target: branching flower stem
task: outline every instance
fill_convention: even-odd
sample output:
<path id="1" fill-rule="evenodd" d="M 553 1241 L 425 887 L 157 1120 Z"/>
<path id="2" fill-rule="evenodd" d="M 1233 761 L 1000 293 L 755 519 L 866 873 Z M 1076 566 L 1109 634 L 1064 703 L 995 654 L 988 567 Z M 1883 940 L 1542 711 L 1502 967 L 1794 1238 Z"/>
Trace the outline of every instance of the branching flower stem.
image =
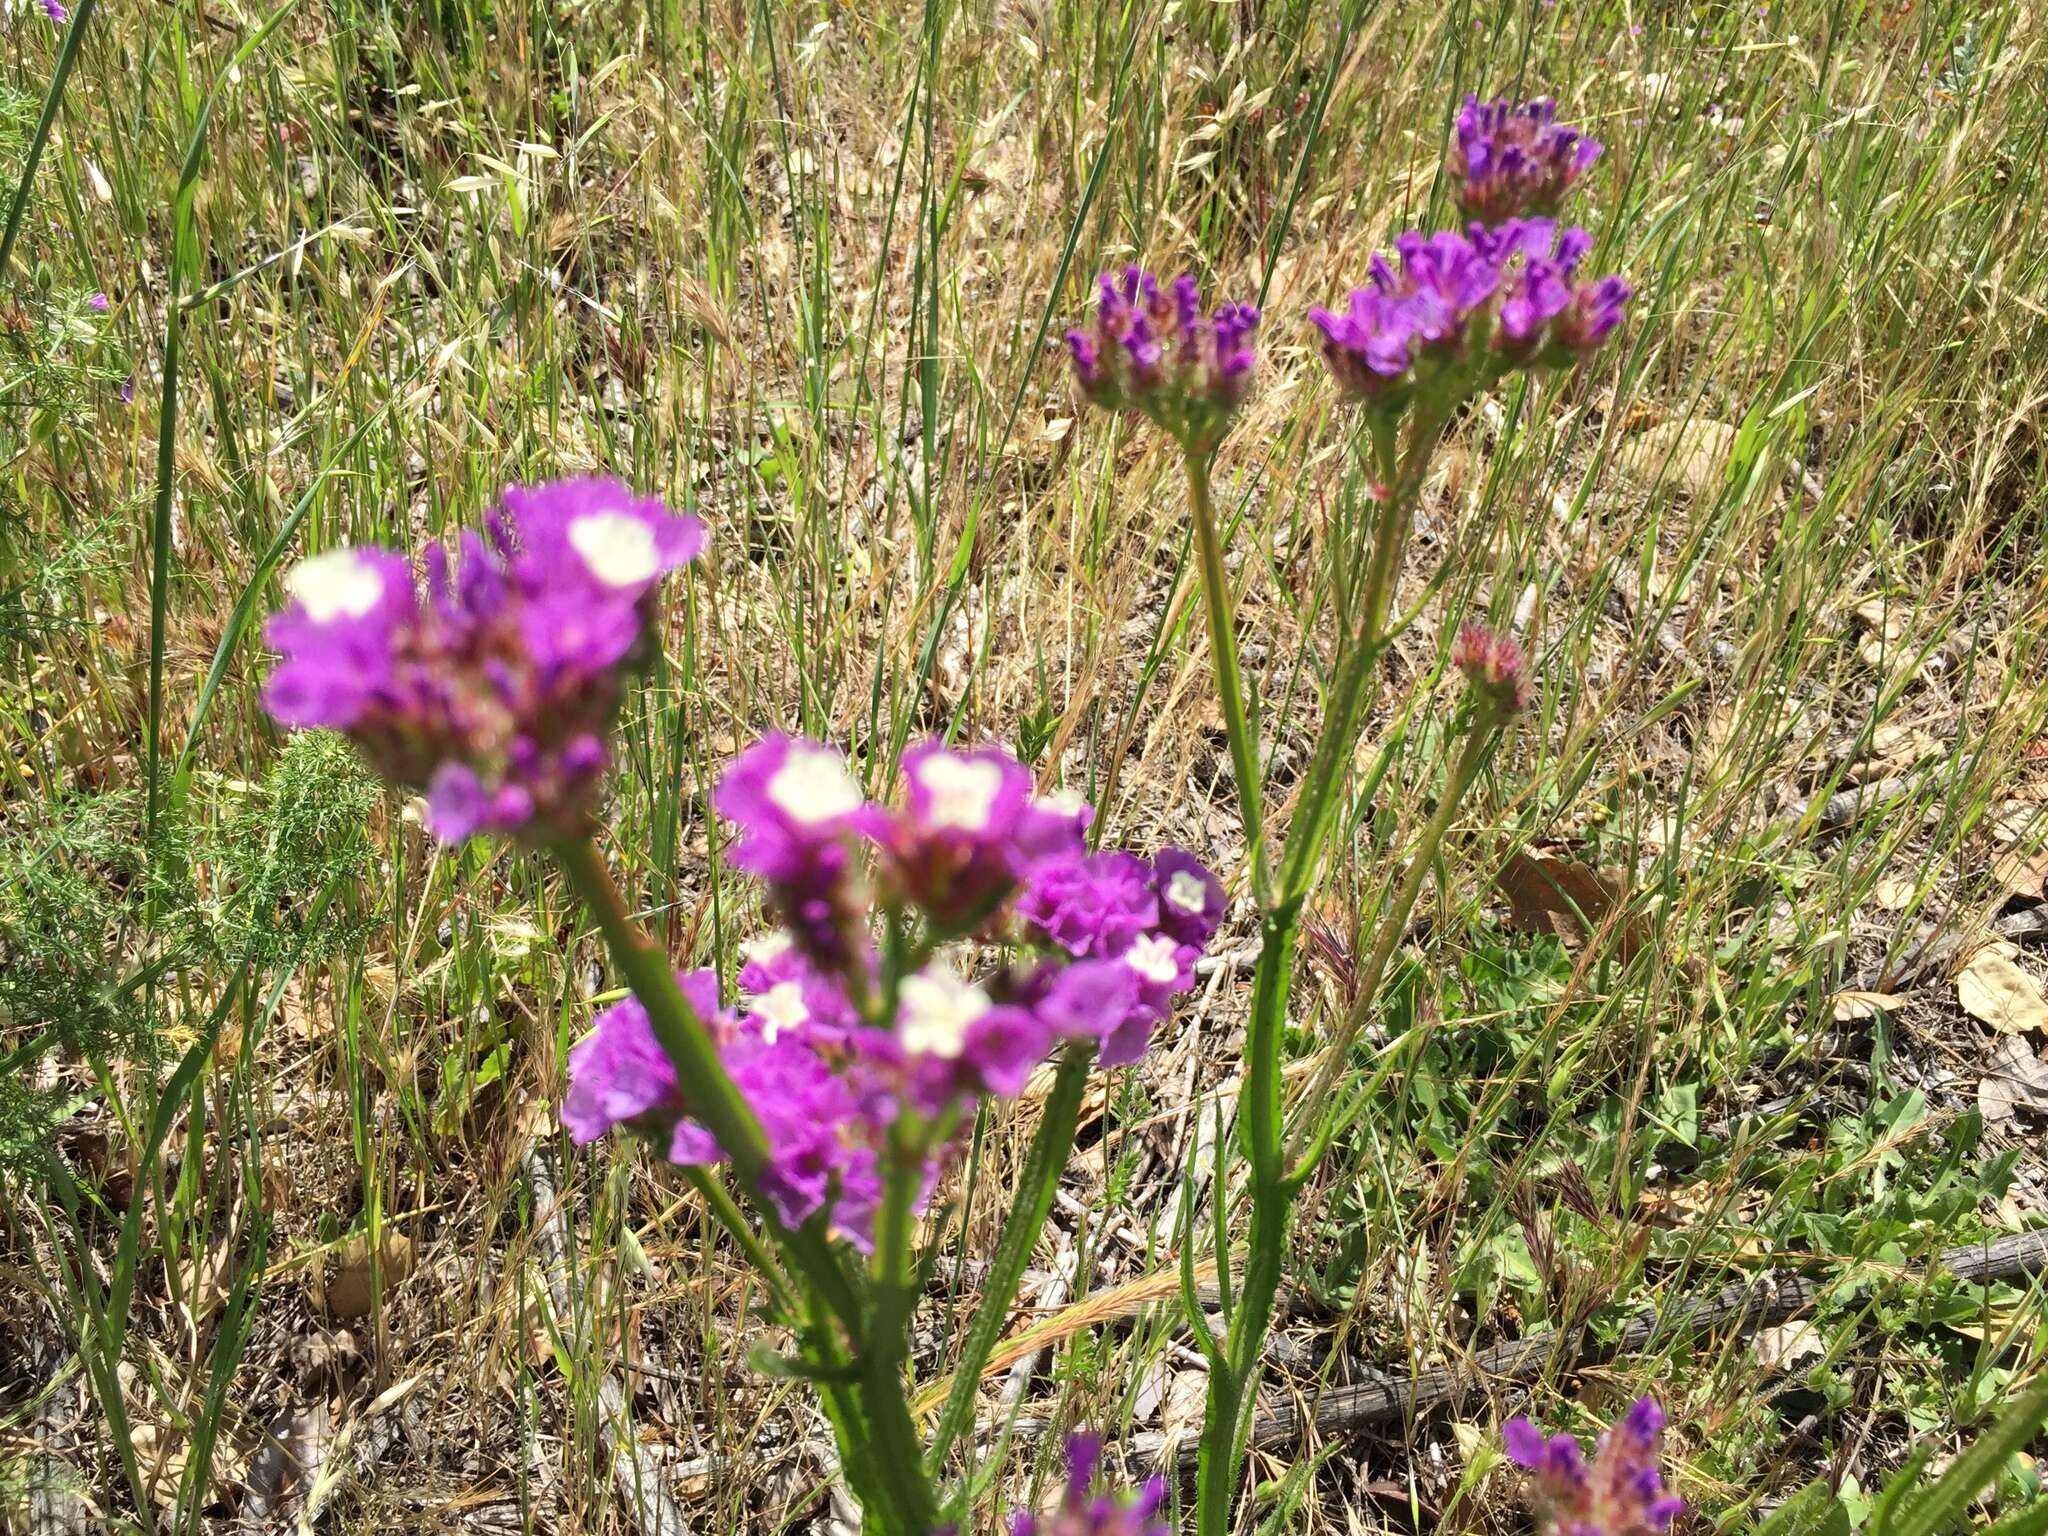
<path id="1" fill-rule="evenodd" d="M 1261 947 L 1253 985 L 1236 1139 L 1248 1170 L 1249 1221 L 1243 1268 L 1224 1341 L 1212 1341 L 1204 1318 L 1189 1319 L 1208 1348 L 1210 1372 L 1198 1476 L 1196 1529 L 1200 1536 L 1226 1536 L 1241 1475 L 1265 1344 L 1284 1267 L 1292 1207 L 1327 1139 L 1310 1136 L 1310 1155 L 1289 1166 L 1282 1075 L 1286 1013 L 1302 909 L 1312 889 L 1342 798 L 1343 783 L 1370 694 L 1370 680 L 1389 639 L 1388 616 L 1412 514 L 1443 418 L 1421 411 L 1409 423 L 1404 443 L 1383 420 L 1372 426 L 1372 459 L 1379 507 L 1356 627 L 1345 639 L 1311 762 L 1282 852 L 1277 886 L 1268 872 L 1258 748 L 1245 698 L 1206 455 L 1189 452 L 1186 465 L 1216 682 L 1248 837 L 1253 889 L 1261 913 Z M 1502 720 L 1484 713 L 1475 718 L 1447 792 L 1419 840 L 1378 940 L 1357 1005 L 1330 1053 L 1316 1095 L 1316 1116 L 1364 1016 L 1457 807 L 1485 760 Z"/>
<path id="2" fill-rule="evenodd" d="M 924 1536 L 932 1527 L 931 1500 L 902 1372 L 909 1311 L 915 1301 L 911 1244 L 919 1160 L 913 1152 L 894 1160 L 876 1233 L 877 1272 L 871 1306 L 863 1307 L 850 1276 L 816 1220 L 791 1230 L 755 1192 L 770 1155 L 762 1129 L 723 1065 L 715 1044 L 683 994 L 666 957 L 636 926 L 595 845 L 585 838 L 560 844 L 555 852 L 600 930 L 612 958 L 646 1011 L 655 1038 L 674 1065 L 692 1116 L 709 1129 L 731 1162 L 736 1182 L 827 1316 L 813 1319 L 804 1332 L 814 1368 L 830 1376 L 854 1368 L 856 1389 L 827 1392 L 844 1457 L 869 1456 L 861 1481 L 872 1488 L 865 1515 L 884 1536 Z M 849 1362 L 834 1326 L 857 1345 L 857 1358 Z"/>

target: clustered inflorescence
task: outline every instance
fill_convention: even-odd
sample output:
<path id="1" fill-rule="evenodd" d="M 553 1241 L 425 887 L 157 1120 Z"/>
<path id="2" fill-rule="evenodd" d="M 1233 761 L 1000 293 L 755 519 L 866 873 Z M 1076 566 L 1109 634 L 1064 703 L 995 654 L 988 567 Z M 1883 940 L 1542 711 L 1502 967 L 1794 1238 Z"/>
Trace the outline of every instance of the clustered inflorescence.
<path id="1" fill-rule="evenodd" d="M 879 1160 L 894 1120 L 908 1111 L 927 1126 L 948 1127 L 976 1098 L 1015 1095 L 1057 1042 L 1094 1041 L 1106 1063 L 1136 1060 L 1176 994 L 1193 984 L 1193 964 L 1224 914 L 1221 882 L 1189 855 L 1168 849 L 1154 859 L 1085 850 L 1086 805 L 1037 793 L 1025 768 L 1001 748 L 954 749 L 927 742 L 904 754 L 905 797 L 900 808 L 870 802 L 836 750 L 805 738 L 770 736 L 737 757 L 716 790 L 713 803 L 738 829 L 730 860 L 763 879 L 783 926 L 747 946 L 737 1009 L 723 1009 L 709 972 L 683 978 L 735 1082 L 762 1125 L 771 1154 L 762 1192 L 790 1227 L 823 1212 L 833 1233 L 865 1248 L 880 1191 Z M 580 1142 L 621 1124 L 657 1137 L 675 1163 L 715 1162 L 721 1150 L 688 1115 L 687 1095 L 664 1068 L 644 1010 L 630 999 L 599 1015 L 593 1035 L 573 1052 L 565 1122 Z M 879 952 L 867 916 L 873 910 L 921 914 L 927 939 L 910 958 Z M 1007 962 L 982 980 L 969 980 L 945 948 L 969 937 L 1002 947 Z M 888 967 L 899 969 L 891 1005 L 883 979 Z"/>
<path id="2" fill-rule="evenodd" d="M 1247 304 L 1226 303 L 1204 316 L 1196 279 L 1185 274 L 1163 289 L 1155 276 L 1132 264 L 1120 275 L 1105 273 L 1098 279 L 1099 305 L 1088 326 L 1067 332 L 1076 377 L 1085 397 L 1101 407 L 1139 410 L 1192 451 L 1203 452 L 1212 447 L 1249 390 L 1260 311 Z"/>
<path id="3" fill-rule="evenodd" d="M 1310 310 L 1331 373 L 1346 395 L 1393 414 L 1420 397 L 1442 411 L 1507 367 L 1570 365 L 1595 351 L 1622 320 L 1631 289 L 1619 276 L 1586 278 L 1579 269 L 1593 242 L 1583 228 L 1561 226 L 1553 216 L 1568 190 L 1600 155 L 1600 143 L 1556 122 L 1553 101 L 1483 103 L 1469 97 L 1458 119 L 1455 172 L 1458 202 L 1470 221 L 1463 230 L 1407 231 L 1394 241 L 1394 260 L 1374 255 L 1367 285 L 1352 291 L 1344 311 Z M 1077 382 L 1086 399 L 1108 408 L 1140 410 L 1197 453 L 1213 447 L 1249 386 L 1259 314 L 1245 305 L 1225 304 L 1205 319 L 1194 278 L 1183 276 L 1165 288 L 1153 275 L 1131 265 L 1121 276 L 1103 274 L 1096 312 L 1088 326 L 1067 333 Z"/>
<path id="4" fill-rule="evenodd" d="M 559 851 L 640 993 L 603 1010 L 571 1055 L 562 1122 L 580 1144 L 619 1128 L 647 1138 L 675 1165 L 738 1163 L 789 1252 L 802 1259 L 824 1232 L 876 1255 L 877 1285 L 902 1289 L 910 1208 L 929 1196 L 970 1109 L 983 1098 L 1015 1096 L 1055 1048 L 1112 1066 L 1139 1060 L 1225 917 L 1224 885 L 1194 855 L 1169 847 L 1150 857 L 1089 846 L 1092 809 L 1077 797 L 1040 791 L 1026 766 L 1001 747 L 922 742 L 892 765 L 869 759 L 870 780 L 900 769 L 901 795 L 875 800 L 838 749 L 803 736 L 768 735 L 728 764 L 711 802 L 734 831 L 727 858 L 762 884 L 777 926 L 746 945 L 732 989 L 710 968 L 677 973 L 672 994 L 590 849 L 615 720 L 633 672 L 653 653 L 660 581 L 700 554 L 703 526 L 609 478 L 509 488 L 483 527 L 413 563 L 388 548 L 340 546 L 298 564 L 266 633 L 280 655 L 264 697 L 280 724 L 342 731 L 387 781 L 425 795 L 427 828 L 447 844 L 495 833 Z M 1620 278 L 1581 275 L 1592 238 L 1554 215 L 1601 146 L 1556 120 L 1554 104 L 1468 101 L 1458 119 L 1455 170 L 1465 229 L 1403 233 L 1340 312 L 1309 313 L 1342 393 L 1365 403 L 1382 472 L 1392 465 L 1396 418 L 1411 410 L 1410 450 L 1421 465 L 1455 407 L 1511 369 L 1567 365 L 1587 357 L 1620 323 L 1631 290 Z M 1247 304 L 1205 308 L 1192 276 L 1166 284 L 1135 265 L 1101 278 L 1094 316 L 1066 336 L 1079 391 L 1094 404 L 1142 413 L 1175 439 L 1188 460 L 1210 591 L 1224 586 L 1206 489 L 1207 462 L 1249 391 L 1261 315 Z M 1678 1509 L 1659 1472 L 1662 1413 L 1645 1398 L 1585 1462 L 1576 1441 L 1516 1420 L 1507 1427 L 1509 1454 L 1529 1470 L 1548 1536 L 1662 1536 Z M 1013 1517 L 1013 1536 L 1165 1536 L 1163 1482 L 1123 1495 L 1099 1489 L 1101 1442 L 1077 1436 L 1058 1509 Z M 1512 639 L 1469 624 L 1450 654 L 1475 699 L 1473 741 L 1484 742 L 1533 701 L 1528 663 Z M 1422 482 L 1404 469 L 1373 496 L 1397 511 Z M 1208 615 L 1221 674 L 1230 660 L 1227 605 Z M 1204 1441 L 1204 1489 L 1236 1468 Z M 857 1392 L 885 1404 L 894 1368 L 862 1378 Z M 1205 1531 L 1229 1512 L 1204 1493 Z M 914 1483 L 902 1501 L 928 1527 Z M 905 1404 L 888 1425 L 914 1438 Z M 1213 1423 L 1239 1423 L 1229 1399 Z"/>
<path id="5" fill-rule="evenodd" d="M 929 1189 L 948 1130 L 978 1097 L 1015 1095 L 1058 1042 L 1088 1041 L 1108 1064 L 1137 1060 L 1224 914 L 1222 884 L 1191 855 L 1169 848 L 1153 859 L 1086 849 L 1091 809 L 1076 797 L 1037 794 L 1029 770 L 1003 749 L 923 743 L 903 754 L 903 804 L 871 802 L 836 749 L 777 734 L 740 753 L 716 787 L 714 805 L 736 828 L 730 862 L 764 881 L 782 926 L 747 946 L 733 1003 L 708 969 L 678 975 L 678 985 L 764 1135 L 770 1155 L 757 1192 L 790 1228 L 822 1215 L 832 1232 L 865 1247 L 882 1189 L 881 1156 L 899 1119 L 915 1116 Z M 267 683 L 267 707 L 285 725 L 342 730 L 389 781 L 425 792 L 429 829 L 449 843 L 493 831 L 544 844 L 587 834 L 622 690 L 647 648 L 657 582 L 700 552 L 702 526 L 607 479 L 510 488 L 484 534 L 464 533 L 458 562 L 437 545 L 426 551 L 422 594 L 404 557 L 388 550 L 344 546 L 301 563 L 285 581 L 293 600 L 268 629 L 283 658 Z M 636 996 L 607 1009 L 572 1053 L 564 1122 L 579 1142 L 623 1126 L 652 1138 L 675 1164 L 718 1163 L 728 1151 L 690 1113 L 690 1096 Z M 1000 948 L 1003 964 L 976 981 L 956 949 L 969 940 Z"/>
<path id="6" fill-rule="evenodd" d="M 1530 1472 L 1530 1498 L 1543 1536 L 1663 1536 L 1684 1505 L 1666 1491 L 1662 1470 L 1663 1411 L 1655 1400 L 1646 1396 L 1634 1403 L 1627 1415 L 1601 1436 L 1590 1464 L 1578 1440 L 1566 1432 L 1547 1437 L 1527 1417 L 1516 1417 L 1503 1428 L 1509 1458 Z"/>
<path id="7" fill-rule="evenodd" d="M 430 830 L 450 844 L 490 831 L 543 843 L 585 833 L 608 756 L 607 738 L 628 672 L 646 643 L 653 590 L 662 576 L 694 559 L 703 542 L 702 525 L 605 478 L 510 488 L 483 534 L 465 531 L 456 561 L 438 544 L 425 553 L 423 595 L 404 556 L 379 547 L 339 547 L 300 563 L 285 580 L 292 603 L 269 622 L 268 639 L 283 654 L 264 695 L 271 715 L 287 726 L 331 728 L 347 734 L 386 780 L 425 792 Z"/>

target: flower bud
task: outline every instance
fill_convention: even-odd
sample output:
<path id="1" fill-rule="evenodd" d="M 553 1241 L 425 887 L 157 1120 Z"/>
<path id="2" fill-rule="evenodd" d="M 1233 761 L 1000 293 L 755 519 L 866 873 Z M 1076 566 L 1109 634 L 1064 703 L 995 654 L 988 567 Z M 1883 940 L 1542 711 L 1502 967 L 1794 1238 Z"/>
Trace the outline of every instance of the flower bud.
<path id="1" fill-rule="evenodd" d="M 1513 639 L 1476 622 L 1463 626 L 1452 648 L 1451 661 L 1481 701 L 1499 716 L 1506 717 L 1525 711 L 1533 702 L 1534 688 L 1522 650 Z"/>

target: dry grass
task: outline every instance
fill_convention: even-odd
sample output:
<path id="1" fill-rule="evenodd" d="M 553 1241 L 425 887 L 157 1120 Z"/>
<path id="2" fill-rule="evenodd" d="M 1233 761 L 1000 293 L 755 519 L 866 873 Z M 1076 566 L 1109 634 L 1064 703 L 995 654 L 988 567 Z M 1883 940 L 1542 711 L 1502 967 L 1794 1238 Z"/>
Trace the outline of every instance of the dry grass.
<path id="1" fill-rule="evenodd" d="M 1542 1325 L 1614 1318 L 1796 1253 L 1869 1283 L 1818 1320 L 1826 1359 L 1760 1365 L 1753 1340 L 1712 1339 L 1541 1385 L 1541 1411 L 1573 1423 L 1652 1383 L 1677 1412 L 1684 1491 L 1709 1520 L 1831 1465 L 1869 1485 L 1910 1433 L 1964 1431 L 2043 1348 L 2038 1297 L 1899 1279 L 1917 1255 L 2048 1211 L 2037 1113 L 1969 1127 L 1995 1037 L 1956 1006 L 1946 964 L 1923 969 L 1871 1018 L 1829 1003 L 1843 986 L 1879 993 L 1924 926 L 1963 936 L 2042 902 L 2043 717 L 2044 33 L 2027 6 L 1735 7 L 1375 8 L 1355 26 L 1306 3 L 1115 9 L 1049 0 L 965 8 L 503 7 L 306 2 L 218 90 L 199 176 L 168 551 L 152 543 L 173 184 L 198 105 L 256 19 L 238 6 L 108 7 L 86 41 L 9 282 L 40 273 L 5 366 L 6 828 L 10 890 L 53 868 L 86 889 L 115 975 L 168 964 L 86 1051 L 26 1052 L 47 1021 L 0 1017 L 9 1071 L 63 1103 L 49 1143 L 81 1203 L 68 1213 L 29 1156 L 7 1178 L 0 1418 L 12 1477 L 58 1475 L 114 1526 L 649 1531 L 613 1482 L 602 1377 L 618 1377 L 648 1462 L 699 1532 L 831 1529 L 830 1435 L 805 1390 L 752 1369 L 759 1297 L 685 1185 L 625 1145 L 569 1155 L 554 1120 L 562 1057 L 606 980 L 574 905 L 519 855 L 435 853 L 405 805 L 367 805 L 367 845 L 322 822 L 254 911 L 254 828 L 310 816 L 341 770 L 281 782 L 257 698 L 263 650 L 228 618 L 295 504 L 313 497 L 290 550 L 443 534 L 514 477 L 602 464 L 699 511 L 714 533 L 631 716 L 611 832 L 626 885 L 681 955 L 729 960 L 755 896 L 713 859 L 704 790 L 722 757 L 770 725 L 848 741 L 880 790 L 904 741 L 937 729 L 1020 744 L 1135 846 L 1177 840 L 1236 870 L 1245 853 L 1199 629 L 1176 464 L 1151 437 L 1078 412 L 1051 343 L 1099 266 L 1139 256 L 1266 307 L 1260 388 L 1221 456 L 1246 649 L 1280 805 L 1304 763 L 1360 484 L 1300 312 L 1336 298 L 1397 228 L 1438 216 L 1445 107 L 1467 88 L 1553 90 L 1611 146 L 1582 214 L 1642 295 L 1624 337 L 1592 372 L 1482 402 L 1450 435 L 1403 582 L 1407 627 L 1358 760 L 1397 749 L 1383 792 L 1344 823 L 1295 1008 L 1303 1081 L 1405 841 L 1444 773 L 1440 670 L 1457 620 L 1482 608 L 1532 643 L 1543 700 L 1473 802 L 1351 1081 L 1397 1061 L 1304 1206 L 1277 1392 L 1304 1398 L 1368 1364 L 1402 1374 Z M 1031 1426 L 1101 1423 L 1143 1451 L 1186 1432 L 1192 1358 L 1171 1306 L 1182 1172 L 1230 1099 L 1248 966 L 1240 954 L 1142 1067 L 1099 1083 L 1046 1250 L 1041 1355 L 1017 1409 Z M 1516 1519 L 1480 1447 L 1501 1396 L 1337 1448 L 1289 1528 L 1316 1533 Z M 972 1294 L 1034 1116 L 1030 1101 L 982 1126 L 919 1330 L 921 1382 L 949 1369 L 954 1290 Z M 1616 871 L 1621 900 L 1548 937 L 1495 878 L 1525 850 Z M 142 783 L 155 756 L 168 789 L 153 884 L 109 857 L 141 836 L 132 802 L 111 844 L 58 838 L 80 808 Z M 37 99 L 55 43 L 36 13 L 4 34 L 9 86 Z M 1053 1452 L 1049 1434 L 1011 1442 L 1004 1481 L 1020 1499 Z M 165 647 L 161 739 L 145 728 L 152 631 Z M 158 1099 L 177 1053 L 205 1040 L 182 1100 Z M 214 1428 L 210 1487 L 178 1476 Z M 100 1315 L 125 1262 L 135 1289 L 125 1317 Z"/>

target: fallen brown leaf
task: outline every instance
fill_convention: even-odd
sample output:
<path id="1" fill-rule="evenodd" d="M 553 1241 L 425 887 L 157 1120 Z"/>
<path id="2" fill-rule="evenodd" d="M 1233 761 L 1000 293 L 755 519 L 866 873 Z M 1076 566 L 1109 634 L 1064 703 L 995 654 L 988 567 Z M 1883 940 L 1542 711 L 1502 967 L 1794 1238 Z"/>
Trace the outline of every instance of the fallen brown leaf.
<path id="1" fill-rule="evenodd" d="M 2040 1060 L 2021 1037 L 2009 1034 L 1998 1041 L 1988 1069 L 1977 1088 L 1977 1104 L 1986 1124 L 1995 1128 L 2009 1124 L 2023 1107 L 2039 1115 L 2048 1115 L 2048 1064 Z"/>
<path id="2" fill-rule="evenodd" d="M 1508 861 L 1495 882 L 1509 903 L 1509 926 L 1520 931 L 1553 933 L 1569 944 L 1583 943 L 1594 931 L 1607 929 L 1610 920 L 1628 901 L 1626 875 L 1616 866 L 1593 867 L 1569 857 L 1517 851 Z M 1648 941 L 1640 922 L 1622 922 L 1615 937 L 1617 955 L 1626 962 Z"/>
<path id="3" fill-rule="evenodd" d="M 1956 978 L 1958 1001 L 1967 1013 L 2005 1034 L 2015 1034 L 2028 1030 L 2048 1030 L 2048 1007 L 2036 982 L 1995 945 L 1977 951 Z"/>

